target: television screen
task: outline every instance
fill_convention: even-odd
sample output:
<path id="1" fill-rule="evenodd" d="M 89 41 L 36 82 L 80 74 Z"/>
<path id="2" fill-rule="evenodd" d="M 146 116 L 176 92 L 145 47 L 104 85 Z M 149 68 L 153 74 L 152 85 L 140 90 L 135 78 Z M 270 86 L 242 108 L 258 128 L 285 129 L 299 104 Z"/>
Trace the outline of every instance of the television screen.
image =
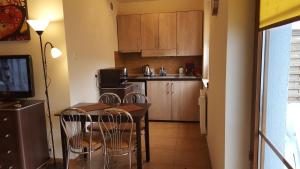
<path id="1" fill-rule="evenodd" d="M 34 96 L 34 92 L 32 78 L 33 80 L 31 56 L 27 55 L 11 55 L 7 56 L 0 56 L 0 98 L 11 98 L 9 99 L 15 98 L 19 98 L 30 97 Z"/>

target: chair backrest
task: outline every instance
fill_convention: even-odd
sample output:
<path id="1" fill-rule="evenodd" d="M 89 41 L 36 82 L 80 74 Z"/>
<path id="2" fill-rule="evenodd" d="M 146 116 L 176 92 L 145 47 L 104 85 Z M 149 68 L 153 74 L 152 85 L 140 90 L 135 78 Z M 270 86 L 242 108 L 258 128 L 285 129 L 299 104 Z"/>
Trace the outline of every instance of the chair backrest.
<path id="1" fill-rule="evenodd" d="M 88 145 L 90 150 L 92 148 L 91 147 L 93 131 L 89 131 L 89 133 L 88 137 L 86 137 L 86 132 L 87 132 L 84 125 L 83 124 L 87 122 L 87 123 L 91 123 L 91 125 L 93 125 L 91 117 L 87 112 L 81 109 L 75 108 L 68 108 L 64 110 L 63 110 L 61 114 L 60 121 L 67 138 L 67 142 L 70 147 L 72 152 L 75 153 L 82 153 L 82 149 L 87 147 L 87 145 L 83 143 L 87 141 L 85 140 L 88 138 L 89 145 Z"/>
<path id="2" fill-rule="evenodd" d="M 150 103 L 150 99 L 145 95 L 141 93 L 137 92 L 132 92 L 127 94 L 126 94 L 123 99 L 123 103 Z"/>
<path id="3" fill-rule="evenodd" d="M 117 104 L 121 103 L 121 99 L 120 98 L 117 94 L 113 93 L 102 93 L 104 94 L 100 95 L 99 100 L 100 103 L 113 104 Z"/>
<path id="4" fill-rule="evenodd" d="M 106 151 L 113 151 L 117 153 L 119 151 L 126 149 L 130 149 L 131 142 L 133 129 L 133 119 L 131 115 L 126 111 L 122 109 L 112 108 L 108 109 L 107 109 L 99 115 L 98 122 L 99 127 L 102 135 L 102 141 Z"/>

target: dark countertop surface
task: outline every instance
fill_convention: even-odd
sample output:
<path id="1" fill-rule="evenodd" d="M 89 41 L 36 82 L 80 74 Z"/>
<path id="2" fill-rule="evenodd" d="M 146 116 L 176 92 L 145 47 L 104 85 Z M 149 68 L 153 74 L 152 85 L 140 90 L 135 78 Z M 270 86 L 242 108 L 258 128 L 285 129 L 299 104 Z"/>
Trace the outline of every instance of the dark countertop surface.
<path id="1" fill-rule="evenodd" d="M 142 75 L 136 74 L 138 75 L 130 75 L 127 77 L 122 77 L 123 80 L 134 81 L 159 81 L 163 80 L 184 81 L 191 81 L 189 80 L 201 81 L 202 79 L 201 77 L 197 76 L 189 76 L 185 75 L 171 74 L 164 76 L 160 76 L 158 75 L 146 77 Z"/>

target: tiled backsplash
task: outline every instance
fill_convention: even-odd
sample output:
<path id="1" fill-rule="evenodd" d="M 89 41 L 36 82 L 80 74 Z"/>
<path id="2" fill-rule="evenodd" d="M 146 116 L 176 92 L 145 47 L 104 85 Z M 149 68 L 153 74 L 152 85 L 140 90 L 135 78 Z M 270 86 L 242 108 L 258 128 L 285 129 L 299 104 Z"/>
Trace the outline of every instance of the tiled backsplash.
<path id="1" fill-rule="evenodd" d="M 116 67 L 126 67 L 129 75 L 132 74 L 142 74 L 142 66 L 146 64 L 147 64 L 151 67 L 149 68 L 154 68 L 155 72 L 155 74 L 159 74 L 159 70 L 162 65 L 167 71 L 167 74 L 178 74 L 178 69 L 181 65 L 185 68 L 185 64 L 191 62 L 195 64 L 195 70 L 202 74 L 202 56 L 188 56 L 160 57 L 141 57 L 139 53 L 120 54 L 116 52 L 115 53 L 115 63 Z"/>

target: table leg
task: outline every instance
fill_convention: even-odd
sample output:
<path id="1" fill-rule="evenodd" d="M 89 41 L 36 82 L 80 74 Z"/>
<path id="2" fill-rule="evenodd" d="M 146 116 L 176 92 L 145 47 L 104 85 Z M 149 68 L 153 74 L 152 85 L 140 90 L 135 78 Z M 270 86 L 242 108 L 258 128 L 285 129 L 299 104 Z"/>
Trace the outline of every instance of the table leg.
<path id="1" fill-rule="evenodd" d="M 81 130 L 85 132 L 86 132 L 85 125 L 85 119 L 82 119 L 81 117 Z M 83 156 L 86 160 L 88 158 L 88 154 L 84 154 Z M 87 152 L 89 150 L 86 148 L 87 147 L 83 148 L 83 152 Z"/>
<path id="2" fill-rule="evenodd" d="M 62 125 L 60 122 L 61 137 L 62 150 L 63 160 L 63 168 L 66 168 L 67 163 L 66 159 L 67 160 L 68 151 L 67 148 L 67 141 L 66 136 Z"/>
<path id="3" fill-rule="evenodd" d="M 137 120 L 136 123 L 136 138 L 137 154 L 137 169 L 142 169 L 142 154 L 141 139 L 141 131 L 140 124 L 140 120 Z"/>
<path id="4" fill-rule="evenodd" d="M 145 117 L 145 140 L 146 156 L 146 161 L 149 162 L 150 160 L 150 148 L 149 133 L 149 123 L 148 116 L 148 112 L 147 110 Z"/>

